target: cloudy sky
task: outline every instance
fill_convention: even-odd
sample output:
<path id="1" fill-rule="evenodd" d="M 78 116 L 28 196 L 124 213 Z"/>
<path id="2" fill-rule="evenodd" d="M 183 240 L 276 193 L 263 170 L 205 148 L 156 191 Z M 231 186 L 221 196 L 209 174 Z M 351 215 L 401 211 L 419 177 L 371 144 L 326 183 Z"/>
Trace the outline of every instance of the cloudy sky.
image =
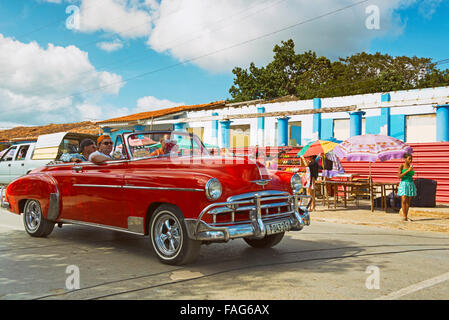
<path id="1" fill-rule="evenodd" d="M 363 51 L 425 57 L 438 61 L 449 58 L 449 44 L 447 40 L 449 1 L 435 0 L 155 0 L 0 0 L 0 129 L 21 125 L 36 125 L 106 119 L 133 113 L 183 105 L 201 104 L 230 98 L 228 91 L 233 83 L 232 69 L 236 66 L 246 68 L 251 61 L 261 66 L 272 60 L 272 46 L 290 38 L 294 40 L 297 52 L 312 50 L 333 59 Z"/>

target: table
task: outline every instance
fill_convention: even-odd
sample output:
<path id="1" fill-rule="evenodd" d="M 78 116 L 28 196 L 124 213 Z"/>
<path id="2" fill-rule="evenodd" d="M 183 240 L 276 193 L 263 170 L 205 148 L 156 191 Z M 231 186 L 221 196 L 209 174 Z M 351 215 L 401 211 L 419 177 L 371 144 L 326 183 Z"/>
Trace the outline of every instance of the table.
<path id="1" fill-rule="evenodd" d="M 365 195 L 370 197 L 371 211 L 372 213 L 374 210 L 374 194 L 380 194 L 381 198 L 381 206 L 387 213 L 387 191 L 393 191 L 393 196 L 397 192 L 398 182 L 386 181 L 380 181 L 370 182 L 369 180 L 365 181 L 346 181 L 326 180 L 325 180 L 315 182 L 318 185 L 324 186 L 324 189 L 327 190 L 327 186 L 331 186 L 333 190 L 334 196 L 334 208 L 336 208 L 338 200 L 339 187 L 342 187 L 344 195 L 343 197 L 344 203 L 344 207 L 347 208 L 347 193 L 349 192 L 355 195 L 355 199 L 358 207 L 358 196 Z M 329 208 L 330 206 L 329 197 L 326 191 L 323 196 L 323 204 L 327 204 Z M 377 187 L 380 187 L 380 192 L 377 191 Z"/>
<path id="2" fill-rule="evenodd" d="M 347 208 L 347 201 L 348 197 L 347 196 L 348 192 L 355 195 L 357 201 L 358 199 L 357 196 L 362 195 L 368 195 L 368 191 L 370 190 L 370 184 L 367 182 L 342 181 L 331 180 L 325 180 L 321 181 L 317 181 L 317 185 L 323 185 L 326 191 L 328 185 L 333 189 L 334 197 L 334 207 L 335 209 L 338 201 L 338 188 L 341 186 L 343 189 L 344 196 L 343 197 L 344 203 L 344 207 Z M 325 192 L 323 199 L 324 204 L 326 204 L 330 207 L 329 197 L 327 192 Z M 358 200 L 357 204 L 358 207 Z"/>
<path id="3" fill-rule="evenodd" d="M 373 183 L 373 187 L 380 187 L 381 189 L 381 207 L 385 209 L 385 212 L 387 212 L 387 207 L 388 209 L 387 202 L 387 191 L 392 191 L 393 195 L 393 199 L 394 199 L 394 195 L 397 193 L 399 182 L 394 181 L 374 181 Z"/>

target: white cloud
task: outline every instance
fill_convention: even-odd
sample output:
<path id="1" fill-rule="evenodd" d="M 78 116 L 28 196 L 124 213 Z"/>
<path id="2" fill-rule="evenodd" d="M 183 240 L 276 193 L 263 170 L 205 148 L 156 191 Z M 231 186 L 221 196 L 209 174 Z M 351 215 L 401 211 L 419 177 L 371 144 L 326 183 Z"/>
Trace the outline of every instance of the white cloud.
<path id="1" fill-rule="evenodd" d="M 115 51 L 120 49 L 123 47 L 123 43 L 120 39 L 116 39 L 110 42 L 101 42 L 97 44 L 97 48 L 98 47 L 103 50 L 109 52 Z"/>
<path id="2" fill-rule="evenodd" d="M 229 71 L 235 66 L 247 66 L 252 60 L 258 65 L 265 64 L 272 59 L 274 45 L 291 38 L 295 41 L 297 52 L 313 50 L 319 54 L 334 58 L 348 55 L 369 49 L 371 41 L 377 37 L 397 35 L 402 32 L 403 23 L 393 10 L 400 7 L 409 6 L 415 1 L 405 0 L 374 0 L 310 22 L 305 21 L 358 2 L 358 0 L 329 0 L 311 1 L 307 0 L 285 1 L 237 0 L 215 1 L 213 6 L 206 0 L 174 0 L 161 2 L 148 43 L 157 52 L 167 52 L 181 61 L 187 61 L 193 58 L 205 56 L 191 62 L 203 68 L 214 71 Z M 368 30 L 365 26 L 365 21 L 368 17 L 364 9 L 371 4 L 379 6 L 381 28 L 377 30 Z M 307 22 L 297 26 L 245 44 L 245 42 L 302 22 Z M 231 49 L 219 51 L 231 47 Z"/>
<path id="3" fill-rule="evenodd" d="M 152 111 L 161 109 L 174 107 L 184 105 L 186 104 L 182 102 L 176 102 L 170 101 L 166 99 L 159 99 L 153 96 L 146 96 L 139 99 L 138 99 L 137 103 L 137 107 L 134 111 L 133 113 L 137 113 L 141 112 Z"/>
<path id="4" fill-rule="evenodd" d="M 79 106 L 99 99 L 106 94 L 112 94 L 116 95 L 124 84 L 120 75 L 104 71 L 100 72 L 95 70 L 94 66 L 89 61 L 87 52 L 82 51 L 74 46 L 61 47 L 49 44 L 47 48 L 42 48 L 35 42 L 25 43 L 0 35 L 0 112 L 2 116 L 2 122 L 29 124 L 36 124 L 70 122 L 83 120 L 87 117 L 93 117 L 92 111 Z"/>
<path id="5" fill-rule="evenodd" d="M 376 38 L 396 36 L 402 33 L 405 23 L 395 11 L 415 6 L 419 13 L 429 19 L 443 0 L 373 0 L 318 19 L 314 21 L 309 20 L 344 7 L 357 4 L 360 0 L 225 0 L 80 0 L 80 32 L 96 32 L 101 31 L 123 38 L 146 38 L 149 46 L 155 51 L 167 53 L 180 61 L 189 61 L 205 69 L 216 72 L 228 72 L 235 66 L 246 66 L 252 61 L 259 65 L 265 64 L 272 59 L 274 45 L 291 38 L 295 41 L 297 52 L 311 50 L 331 58 L 343 57 L 357 52 L 369 50 L 371 41 Z M 365 8 L 373 5 L 378 6 L 380 13 L 380 30 L 370 30 L 366 28 L 367 15 Z M 106 51 L 118 50 L 123 47 L 118 41 L 112 42 L 103 42 L 97 46 Z M 287 27 L 300 23 L 295 28 Z M 276 32 L 284 28 L 288 28 L 281 32 Z"/>
<path id="6" fill-rule="evenodd" d="M 124 38 L 134 38 L 148 36 L 151 30 L 151 17 L 148 8 L 150 4 L 140 3 L 139 1 L 125 0 L 83 0 L 80 9 L 80 27 L 79 31 L 84 32 L 90 32 L 103 31 L 116 34 Z"/>
<path id="7" fill-rule="evenodd" d="M 427 0 L 419 2 L 419 7 L 418 11 L 423 17 L 427 19 L 431 19 L 431 18 L 436 11 L 439 5 L 441 4 L 442 0 Z"/>

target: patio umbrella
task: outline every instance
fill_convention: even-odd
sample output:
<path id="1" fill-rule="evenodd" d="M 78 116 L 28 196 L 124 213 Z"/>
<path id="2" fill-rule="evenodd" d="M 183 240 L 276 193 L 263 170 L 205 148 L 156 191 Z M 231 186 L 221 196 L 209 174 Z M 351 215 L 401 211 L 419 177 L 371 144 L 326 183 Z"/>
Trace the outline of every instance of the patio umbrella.
<path id="1" fill-rule="evenodd" d="M 330 170 L 325 169 L 322 171 L 323 177 L 330 178 L 331 178 L 338 175 L 338 174 L 342 174 L 345 172 L 343 167 L 340 162 L 339 158 L 335 155 L 333 151 L 329 151 L 331 152 L 326 153 L 324 157 L 332 162 L 332 169 Z"/>
<path id="2" fill-rule="evenodd" d="M 315 140 L 317 141 L 310 142 L 307 144 L 298 152 L 297 157 L 305 157 L 312 156 L 320 154 L 325 154 L 333 150 L 339 144 L 334 142 L 325 140 Z"/>
<path id="3" fill-rule="evenodd" d="M 382 135 L 369 134 L 365 135 L 359 135 L 351 137 L 333 149 L 334 154 L 341 159 L 345 158 L 349 161 L 369 161 L 369 180 L 371 184 L 371 163 L 378 160 L 383 161 L 402 158 L 405 153 L 412 153 L 413 149 L 402 141 L 393 137 Z"/>
<path id="4" fill-rule="evenodd" d="M 413 149 L 402 141 L 390 136 L 380 135 L 369 134 L 365 135 L 360 135 L 351 137 L 335 147 L 333 151 L 335 155 L 341 159 L 345 158 L 349 161 L 369 161 L 369 184 L 372 185 L 371 168 L 371 163 L 378 161 L 376 160 L 384 161 L 401 158 L 406 153 L 412 153 Z M 373 211 L 373 203 L 371 200 L 371 211 Z M 372 193 L 370 197 L 372 198 Z"/>

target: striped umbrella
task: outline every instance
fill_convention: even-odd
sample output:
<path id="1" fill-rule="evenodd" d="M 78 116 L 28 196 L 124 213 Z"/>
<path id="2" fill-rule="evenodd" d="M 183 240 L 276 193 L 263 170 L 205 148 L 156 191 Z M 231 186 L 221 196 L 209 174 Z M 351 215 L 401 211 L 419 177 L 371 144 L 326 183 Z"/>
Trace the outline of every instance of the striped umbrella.
<path id="1" fill-rule="evenodd" d="M 333 150 L 339 144 L 334 142 L 325 140 L 318 140 L 316 141 L 312 141 L 307 144 L 298 152 L 297 157 L 300 157 L 305 156 L 303 157 L 314 156 L 320 154 L 325 154 Z"/>

